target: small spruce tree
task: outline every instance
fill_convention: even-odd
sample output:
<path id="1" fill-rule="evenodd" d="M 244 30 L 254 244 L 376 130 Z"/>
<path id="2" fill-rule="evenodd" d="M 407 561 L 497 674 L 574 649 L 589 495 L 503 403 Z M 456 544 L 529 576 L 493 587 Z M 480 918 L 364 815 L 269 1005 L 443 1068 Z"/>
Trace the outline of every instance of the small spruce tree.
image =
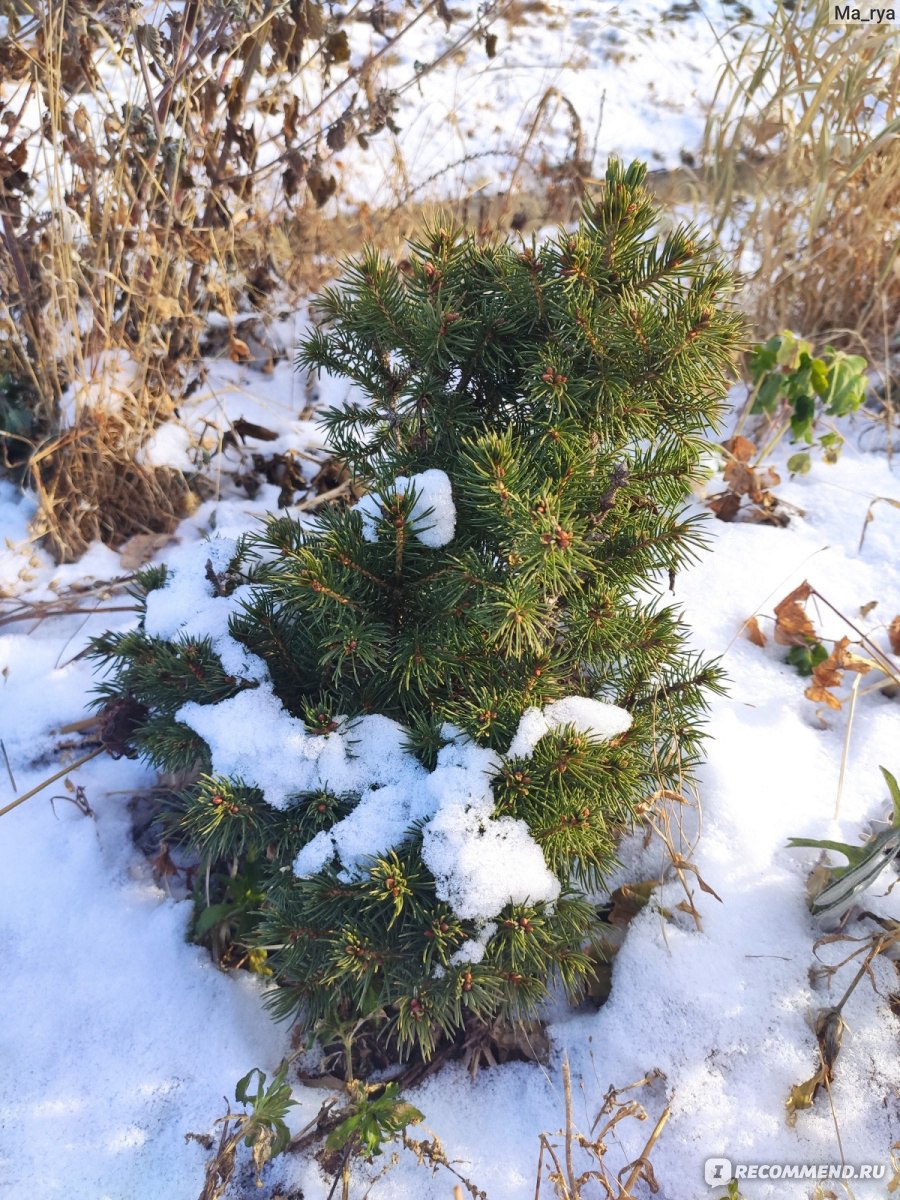
<path id="1" fill-rule="evenodd" d="M 680 788 L 698 759 L 703 705 L 719 684 L 718 668 L 690 653 L 677 613 L 661 601 L 669 582 L 700 545 L 697 519 L 683 514 L 689 486 L 722 404 L 740 324 L 729 303 L 731 280 L 711 248 L 686 226 L 661 238 L 642 165 L 611 162 L 599 200 L 587 202 L 578 228 L 540 246 L 486 243 L 444 224 L 432 224 L 401 265 L 367 251 L 318 302 L 321 323 L 302 347 L 298 365 L 351 379 L 364 397 L 325 414 L 331 449 L 369 492 L 355 508 L 334 507 L 303 523 L 283 514 L 236 545 L 220 540 L 140 577 L 143 620 L 137 629 L 98 638 L 92 652 L 109 670 L 100 688 L 108 745 L 168 769 L 196 767 L 200 780 L 185 796 L 181 825 L 208 861 L 245 856 L 264 863 L 267 880 L 251 943 L 266 948 L 278 984 L 273 1007 L 315 1031 L 382 1014 L 401 1053 L 416 1043 L 426 1056 L 472 1014 L 483 1019 L 532 1013 L 555 979 L 577 999 L 591 969 L 586 949 L 597 919 L 590 897 L 613 862 L 617 836 L 660 789 Z"/>

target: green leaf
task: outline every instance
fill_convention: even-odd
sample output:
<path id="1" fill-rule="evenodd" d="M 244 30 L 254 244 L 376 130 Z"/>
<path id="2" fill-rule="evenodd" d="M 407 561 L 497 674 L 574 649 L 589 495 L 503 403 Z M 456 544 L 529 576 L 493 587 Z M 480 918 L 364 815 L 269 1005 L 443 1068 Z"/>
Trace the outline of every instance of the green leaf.
<path id="1" fill-rule="evenodd" d="M 801 676 L 808 676 L 812 675 L 814 668 L 827 659 L 829 653 L 821 643 L 814 643 L 810 645 L 800 645 L 792 647 L 787 653 L 785 661 L 794 667 Z"/>
<path id="2" fill-rule="evenodd" d="M 838 351 L 834 353 L 833 358 L 829 366 L 829 386 L 825 401 L 826 411 L 829 415 L 838 416 L 847 415 L 858 410 L 865 398 L 867 380 L 865 372 L 867 365 L 866 359 L 856 355 L 848 355 Z"/>
<path id="3" fill-rule="evenodd" d="M 363 1114 L 358 1112 L 345 1119 L 331 1132 L 326 1140 L 326 1149 L 331 1151 L 343 1149 L 362 1123 Z"/>
<path id="4" fill-rule="evenodd" d="M 787 464 L 788 469 L 791 474 L 805 475 L 811 470 L 811 455 L 807 452 L 800 452 L 789 457 Z"/>
<path id="5" fill-rule="evenodd" d="M 810 909 L 816 915 L 846 908 L 855 897 L 874 883 L 888 864 L 894 860 L 900 852 L 900 827 L 892 827 L 861 848 L 862 854 L 827 887 L 816 897 Z"/>
<path id="6" fill-rule="evenodd" d="M 194 925 L 194 938 L 199 939 L 223 922 L 237 911 L 237 906 L 230 903 L 224 902 L 208 906 L 196 919 Z"/>
<path id="7" fill-rule="evenodd" d="M 761 387 L 752 407 L 752 413 L 772 412 L 776 409 L 784 392 L 785 378 L 780 372 L 774 372 L 767 377 Z"/>
<path id="8" fill-rule="evenodd" d="M 259 1068 L 253 1068 L 237 1083 L 235 1091 L 235 1097 L 238 1102 L 244 1104 L 249 1104 L 259 1100 L 261 1098 L 266 1079 L 266 1074 Z M 260 1078 L 258 1091 L 255 1098 L 249 1096 L 248 1093 L 250 1082 L 254 1074 L 258 1074 Z"/>
<path id="9" fill-rule="evenodd" d="M 900 827 L 900 785 L 894 775 L 881 765 L 880 769 L 884 777 L 888 787 L 892 802 L 893 810 L 892 824 L 897 827 Z"/>
<path id="10" fill-rule="evenodd" d="M 848 867 L 834 869 L 836 875 L 856 867 L 865 860 L 868 854 L 868 848 L 848 844 L 826 839 L 790 838 L 787 843 L 790 848 L 811 848 L 823 850 L 830 850 L 844 855 L 848 861 Z"/>
<path id="11" fill-rule="evenodd" d="M 807 394 L 797 395 L 794 401 L 794 410 L 791 420 L 791 431 L 796 440 L 804 440 L 808 443 L 813 442 L 813 424 L 815 413 L 815 398 Z"/>
<path id="12" fill-rule="evenodd" d="M 826 395 L 829 389 L 829 380 L 828 371 L 825 363 L 821 358 L 816 358 L 811 361 L 810 368 L 810 372 L 811 382 L 814 390 L 818 396 L 823 397 Z"/>

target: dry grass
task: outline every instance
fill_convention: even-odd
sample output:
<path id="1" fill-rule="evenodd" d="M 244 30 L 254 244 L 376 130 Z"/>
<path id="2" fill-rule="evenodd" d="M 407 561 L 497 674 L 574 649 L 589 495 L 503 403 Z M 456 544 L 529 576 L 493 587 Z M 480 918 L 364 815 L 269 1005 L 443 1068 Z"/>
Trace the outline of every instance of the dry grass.
<path id="1" fill-rule="evenodd" d="M 3 120 L 0 135 L 0 373 L 28 395 L 30 436 L 26 469 L 41 504 L 37 529 L 57 559 L 75 559 L 95 537 L 115 547 L 135 533 L 166 531 L 183 515 L 193 481 L 169 470 L 140 465 L 140 449 L 156 425 L 170 415 L 199 370 L 200 342 L 211 313 L 227 318 L 230 356 L 240 361 L 246 352 L 234 331 L 237 314 L 313 290 L 340 248 L 321 208 L 340 188 L 340 163 L 352 163 L 355 144 L 394 127 L 392 114 L 425 72 L 439 67 L 484 31 L 512 0 L 501 0 L 456 23 L 450 48 L 387 89 L 380 73 L 404 37 L 426 19 L 445 29 L 441 0 L 429 0 L 412 12 L 398 4 L 357 71 L 344 70 L 356 22 L 377 23 L 379 7 L 357 5 L 326 22 L 318 3 L 219 5 L 210 0 L 189 0 L 151 29 L 140 12 L 117 0 L 87 6 L 55 0 L 36 0 L 12 16 L 13 32 L 0 46 Z M 131 379 L 118 395 L 109 357 L 128 362 Z M 0 456 L 10 456 L 11 439 L 0 439 Z M 19 437 L 14 459 L 25 458 Z"/>
<path id="2" fill-rule="evenodd" d="M 710 200 L 719 237 L 734 249 L 749 277 L 745 299 L 760 338 L 782 328 L 794 328 L 807 337 L 859 342 L 882 349 L 900 314 L 897 213 L 900 209 L 900 50 L 894 25 L 841 26 L 828 24 L 828 5 L 821 0 L 801 0 L 788 12 L 780 3 L 768 22 L 757 26 L 723 73 L 718 90 L 719 111 L 707 123 L 704 154 L 712 189 Z M 749 170 L 759 175 L 760 185 L 749 191 L 743 182 Z"/>

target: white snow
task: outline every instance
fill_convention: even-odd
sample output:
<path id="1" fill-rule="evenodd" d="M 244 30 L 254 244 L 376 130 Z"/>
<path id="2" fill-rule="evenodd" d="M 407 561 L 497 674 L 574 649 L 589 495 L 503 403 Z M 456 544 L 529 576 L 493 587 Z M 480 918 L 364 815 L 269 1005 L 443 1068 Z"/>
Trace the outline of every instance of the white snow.
<path id="1" fill-rule="evenodd" d="M 586 697 L 570 696 L 550 703 L 542 709 L 529 708 L 523 714 L 507 755 L 511 758 L 526 758 L 532 755 L 538 742 L 549 732 L 567 726 L 574 726 L 577 731 L 587 733 L 599 741 L 608 741 L 624 732 L 630 727 L 632 720 L 631 715 L 619 706 Z"/>
<path id="2" fill-rule="evenodd" d="M 710 551 L 675 583 L 698 649 L 722 657 L 732 690 L 712 703 L 707 759 L 700 776 L 701 833 L 683 809 L 684 852 L 723 903 L 692 887 L 703 929 L 675 909 L 686 894 L 670 881 L 632 923 L 615 963 L 611 998 L 597 1013 L 554 1009 L 552 1065 L 516 1064 L 482 1072 L 476 1081 L 452 1065 L 410 1095 L 453 1158 L 495 1200 L 532 1200 L 539 1134 L 562 1125 L 559 1058 L 570 1055 L 580 1129 L 589 1129 L 607 1087 L 629 1083 L 658 1066 L 668 1077 L 653 1092 L 652 1119 L 670 1102 L 673 1113 L 651 1156 L 664 1200 L 721 1199 L 703 1183 L 703 1160 L 719 1153 L 740 1161 L 837 1162 L 836 1117 L 847 1161 L 886 1164 L 900 1128 L 895 1096 L 897 1023 L 884 998 L 897 988 L 894 964 L 879 958 L 850 998 L 831 1094 L 787 1127 L 783 1107 L 789 1088 L 816 1070 L 815 1013 L 842 995 L 858 964 L 840 967 L 830 988 L 810 982 L 819 928 L 807 912 L 803 891 L 817 852 L 785 848 L 791 835 L 857 842 L 889 810 L 879 764 L 897 772 L 897 701 L 873 691 L 858 700 L 841 809 L 833 816 L 847 711 L 817 713 L 779 645 L 753 646 L 739 631 L 755 611 L 765 631 L 775 603 L 805 577 L 884 647 L 886 626 L 900 610 L 899 513 L 880 504 L 858 549 L 868 505 L 875 496 L 900 497 L 895 473 L 883 454 L 860 454 L 852 429 L 840 463 L 782 483 L 777 493 L 806 512 L 786 529 L 709 521 Z M 15 1083 L 0 1104 L 0 1194 L 193 1200 L 200 1191 L 205 1153 L 182 1134 L 207 1131 L 239 1077 L 256 1064 L 271 1072 L 284 1050 L 285 1033 L 262 1011 L 259 985 L 245 975 L 224 976 L 182 938 L 188 907 L 166 896 L 129 840 L 127 795 L 153 778 L 140 764 L 98 759 L 72 773 L 97 815 L 85 819 L 64 798 L 62 782 L 0 818 L 0 924 L 8 962 L 2 978 L 2 1056 Z M 322 784 L 364 795 L 351 817 L 306 847 L 307 871 L 338 855 L 344 871 L 359 870 L 363 851 L 390 844 L 411 819 L 426 819 L 426 855 L 449 902 L 482 921 L 505 898 L 553 898 L 557 885 L 517 822 L 489 817 L 487 780 L 497 761 L 453 732 L 431 774 L 403 752 L 400 726 L 373 715 L 319 738 L 286 714 L 265 679 L 231 701 L 182 713 L 214 747 L 214 769 L 243 775 L 281 804 L 298 788 Z M 92 682 L 89 666 L 74 658 L 89 635 L 132 617 L 103 613 L 0 626 L 0 729 L 19 795 L 57 768 L 65 740 L 52 731 L 81 717 Z M 204 564 L 225 568 L 239 528 L 253 527 L 260 507 L 222 500 L 202 508 L 161 555 L 172 564 L 171 584 L 151 601 L 153 629 L 168 635 L 191 628 L 224 637 L 231 598 L 214 596 Z M 24 505 L 8 485 L 0 490 L 0 521 L 9 538 L 0 563 L 6 593 L 46 600 L 80 579 L 119 574 L 117 555 L 98 547 L 78 564 L 59 568 L 27 543 Z M 547 730 L 565 724 L 613 738 L 627 727 L 628 713 L 586 698 L 570 698 L 528 713 L 508 750 L 527 755 Z M 447 1186 L 406 1158 L 372 1189 L 373 1200 L 446 1200 Z M 623 842 L 618 883 L 657 878 L 667 856 L 639 833 Z M 272 1176 L 321 1200 L 328 1190 L 315 1165 L 291 1160 Z M 617 1169 L 642 1151 L 648 1128 L 622 1123 L 608 1155 Z M 878 882 L 864 904 L 887 918 L 900 919 L 900 891 Z M 747 1200 L 781 1200 L 786 1187 L 759 1180 L 741 1184 Z M 295 1085 L 297 1127 L 315 1113 L 320 1093 Z M 826 640 L 846 633 L 840 618 L 822 605 L 813 617 Z M 457 960 L 474 962 L 493 931 L 487 922 Z M 855 1181 L 857 1200 L 882 1198 L 884 1186 Z M 221 537 L 204 543 L 199 528 L 216 511 Z M 836 963 L 848 950 L 841 943 L 818 951 Z M 14 796 L 9 781 L 0 785 L 3 804 Z"/>
<path id="3" fill-rule="evenodd" d="M 246 680 L 261 682 L 269 679 L 265 663 L 229 634 L 229 616 L 240 611 L 251 590 L 248 586 L 237 587 L 227 596 L 219 595 L 211 576 L 225 575 L 236 551 L 235 539 L 218 536 L 210 539 L 199 547 L 195 543 L 180 547 L 171 553 L 165 586 L 154 590 L 147 596 L 146 632 L 151 636 L 169 639 L 177 637 L 208 638 L 227 673 Z"/>
<path id="4" fill-rule="evenodd" d="M 414 524 L 414 537 L 430 548 L 439 548 L 451 542 L 455 533 L 456 515 L 451 483 L 444 470 L 430 469 L 410 477 L 398 476 L 393 483 L 392 495 L 403 496 L 414 490 L 416 498 L 409 518 Z M 355 508 L 362 520 L 362 532 L 365 540 L 373 544 L 378 538 L 378 525 L 382 515 L 382 502 L 385 498 L 374 491 L 363 497 Z"/>

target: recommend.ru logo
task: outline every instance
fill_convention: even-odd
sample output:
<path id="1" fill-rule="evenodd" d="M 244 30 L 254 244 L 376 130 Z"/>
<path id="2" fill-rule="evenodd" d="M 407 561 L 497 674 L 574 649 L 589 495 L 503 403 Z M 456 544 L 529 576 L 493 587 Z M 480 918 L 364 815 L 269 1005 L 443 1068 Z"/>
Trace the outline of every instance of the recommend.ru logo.
<path id="1" fill-rule="evenodd" d="M 885 1164 L 795 1163 L 737 1163 L 725 1157 L 713 1157 L 706 1160 L 704 1167 L 704 1180 L 710 1187 L 723 1186 L 734 1180 L 793 1180 L 834 1181 L 884 1180 L 887 1168 Z"/>

